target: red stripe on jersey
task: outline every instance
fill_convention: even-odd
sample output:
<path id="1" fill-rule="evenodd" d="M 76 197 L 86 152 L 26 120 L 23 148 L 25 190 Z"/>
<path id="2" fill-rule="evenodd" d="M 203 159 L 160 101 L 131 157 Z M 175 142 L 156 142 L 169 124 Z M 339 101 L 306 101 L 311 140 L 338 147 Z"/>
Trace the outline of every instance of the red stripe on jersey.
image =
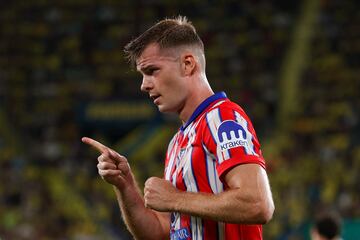
<path id="1" fill-rule="evenodd" d="M 239 164 L 254 163 L 258 164 L 265 168 L 265 163 L 260 150 L 260 146 L 253 127 L 248 117 L 240 107 L 226 98 L 221 97 L 217 94 L 204 101 L 198 108 L 188 122 L 179 131 L 172 142 L 166 155 L 165 168 L 165 178 L 171 182 L 179 189 L 185 191 L 210 193 L 215 194 L 223 192 L 226 184 L 223 180 L 227 172 Z M 257 240 L 262 239 L 262 230 L 261 225 L 250 225 L 219 223 L 215 221 L 197 218 L 182 214 L 174 213 L 178 218 L 172 224 L 171 233 L 183 228 L 187 228 L 193 239 L 213 240 L 218 239 L 233 239 L 246 240 L 250 239 Z"/>
<path id="2" fill-rule="evenodd" d="M 208 220 L 204 220 L 204 224 L 203 222 L 204 228 L 204 238 L 202 239 L 218 239 L 218 223 L 214 221 Z"/>
<path id="3" fill-rule="evenodd" d="M 259 239 L 259 235 L 260 237 L 262 234 L 262 226 L 260 225 L 240 225 L 240 226 L 236 224 L 226 224 L 225 228 L 226 234 L 226 239 L 251 239 Z M 234 238 L 234 236 L 239 236 L 239 238 Z"/>
<path id="4" fill-rule="evenodd" d="M 196 182 L 199 193 L 200 192 L 212 193 L 208 180 L 207 167 L 206 157 L 206 153 L 201 145 L 193 145 L 193 148 L 191 161 L 192 169 L 196 171 L 196 175 L 194 175 Z M 197 159 L 202 159 L 202 161 L 197 161 Z"/>

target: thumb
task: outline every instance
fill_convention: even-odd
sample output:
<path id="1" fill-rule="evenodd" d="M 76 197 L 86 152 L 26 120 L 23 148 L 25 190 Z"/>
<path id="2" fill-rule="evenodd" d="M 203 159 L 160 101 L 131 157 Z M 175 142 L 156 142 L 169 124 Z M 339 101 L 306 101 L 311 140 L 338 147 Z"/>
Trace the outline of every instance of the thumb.
<path id="1" fill-rule="evenodd" d="M 121 155 L 117 152 L 111 149 L 109 149 L 109 154 L 111 158 L 112 159 L 118 163 L 125 162 L 127 162 L 127 159 L 123 156 Z"/>

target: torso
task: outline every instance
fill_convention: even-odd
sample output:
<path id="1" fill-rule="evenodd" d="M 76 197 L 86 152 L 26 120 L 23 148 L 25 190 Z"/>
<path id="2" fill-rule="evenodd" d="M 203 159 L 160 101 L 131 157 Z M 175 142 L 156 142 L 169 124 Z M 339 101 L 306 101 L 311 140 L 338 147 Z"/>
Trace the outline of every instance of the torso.
<path id="1" fill-rule="evenodd" d="M 171 182 L 179 190 L 191 192 L 204 192 L 213 194 L 217 194 L 226 190 L 226 185 L 222 181 L 223 174 L 229 169 L 239 164 L 252 163 L 257 163 L 265 167 L 265 165 L 255 133 L 248 118 L 240 107 L 225 98 L 217 98 L 214 94 L 213 101 L 208 101 L 207 105 L 200 106 L 194 114 L 195 116 L 183 127 L 179 130 L 170 143 L 168 149 L 165 164 L 165 179 Z M 181 240 L 194 239 L 202 239 L 206 240 L 221 239 L 261 239 L 261 226 L 257 225 L 248 225 L 230 224 L 203 219 L 179 213 L 171 213 L 171 239 Z M 237 124 L 246 130 L 245 134 L 240 136 L 236 135 L 237 140 L 230 138 L 235 136 L 228 133 L 229 139 L 225 145 L 220 146 L 219 137 L 224 144 L 220 131 L 227 123 Z M 236 145 L 239 142 L 244 144 Z M 228 113 L 230 108 L 232 112 Z"/>

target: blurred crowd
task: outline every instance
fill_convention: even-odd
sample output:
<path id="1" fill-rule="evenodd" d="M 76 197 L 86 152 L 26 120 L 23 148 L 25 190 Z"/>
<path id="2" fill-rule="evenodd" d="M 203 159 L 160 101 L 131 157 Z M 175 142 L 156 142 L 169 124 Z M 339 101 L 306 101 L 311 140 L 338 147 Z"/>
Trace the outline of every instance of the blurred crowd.
<path id="1" fill-rule="evenodd" d="M 276 206 L 274 220 L 264 229 L 268 239 L 302 239 L 298 229 L 310 220 L 317 210 L 329 208 L 338 210 L 344 218 L 360 217 L 359 181 L 360 163 L 360 130 L 359 117 L 360 103 L 359 58 L 360 20 L 356 13 L 359 5 L 356 1 L 322 0 L 315 28 L 316 33 L 299 88 L 300 106 L 291 122 L 291 128 L 279 138 L 285 141 L 276 141 L 276 118 L 279 95 L 279 73 L 303 2 L 253 0 L 237 1 L 160 1 L 73 0 L 53 1 L 34 0 L 0 2 L 0 151 L 0 239 L 130 239 L 121 219 L 112 189 L 96 175 L 96 152 L 81 144 L 81 136 L 89 135 L 121 151 L 119 140 L 132 132 L 111 123 L 116 131 L 110 131 L 84 124 L 78 117 L 80 108 L 89 102 L 130 100 L 147 101 L 146 96 L 139 91 L 141 78 L 124 59 L 123 48 L 126 43 L 155 22 L 167 16 L 186 15 L 195 25 L 205 44 L 208 78 L 215 91 L 225 90 L 229 97 L 243 107 L 253 121 L 261 142 L 275 142 L 269 152 L 264 151 Z M 134 166 L 137 177 L 142 180 L 153 174 L 160 174 L 167 141 L 163 142 L 157 149 L 144 156 L 141 163 Z M 174 130 L 174 121 L 164 119 L 162 124 Z"/>
<path id="2" fill-rule="evenodd" d="M 298 88 L 299 104 L 291 122 L 290 130 L 286 132 L 287 136 L 280 136 L 279 146 L 280 150 L 272 155 L 268 160 L 271 170 L 271 182 L 276 196 L 277 208 L 274 221 L 271 230 L 282 232 L 284 239 L 298 239 L 297 234 L 304 226 L 304 219 L 312 219 L 318 213 L 322 211 L 338 211 L 344 219 L 358 219 L 360 215 L 360 118 L 360 44 L 360 19 L 357 12 L 360 3 L 353 1 L 323 1 L 316 21 L 314 38 L 311 43 L 312 48 Z"/>

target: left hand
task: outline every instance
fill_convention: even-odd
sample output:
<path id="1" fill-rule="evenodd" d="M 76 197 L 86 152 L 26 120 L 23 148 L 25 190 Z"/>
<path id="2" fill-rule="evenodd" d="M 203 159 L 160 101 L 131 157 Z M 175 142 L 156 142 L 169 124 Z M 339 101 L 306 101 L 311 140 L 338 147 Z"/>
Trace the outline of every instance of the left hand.
<path id="1" fill-rule="evenodd" d="M 150 177 L 145 183 L 144 193 L 145 207 L 153 209 L 162 212 L 168 212 L 174 210 L 174 205 L 177 199 L 176 195 L 180 192 L 168 181 L 157 177 Z"/>

